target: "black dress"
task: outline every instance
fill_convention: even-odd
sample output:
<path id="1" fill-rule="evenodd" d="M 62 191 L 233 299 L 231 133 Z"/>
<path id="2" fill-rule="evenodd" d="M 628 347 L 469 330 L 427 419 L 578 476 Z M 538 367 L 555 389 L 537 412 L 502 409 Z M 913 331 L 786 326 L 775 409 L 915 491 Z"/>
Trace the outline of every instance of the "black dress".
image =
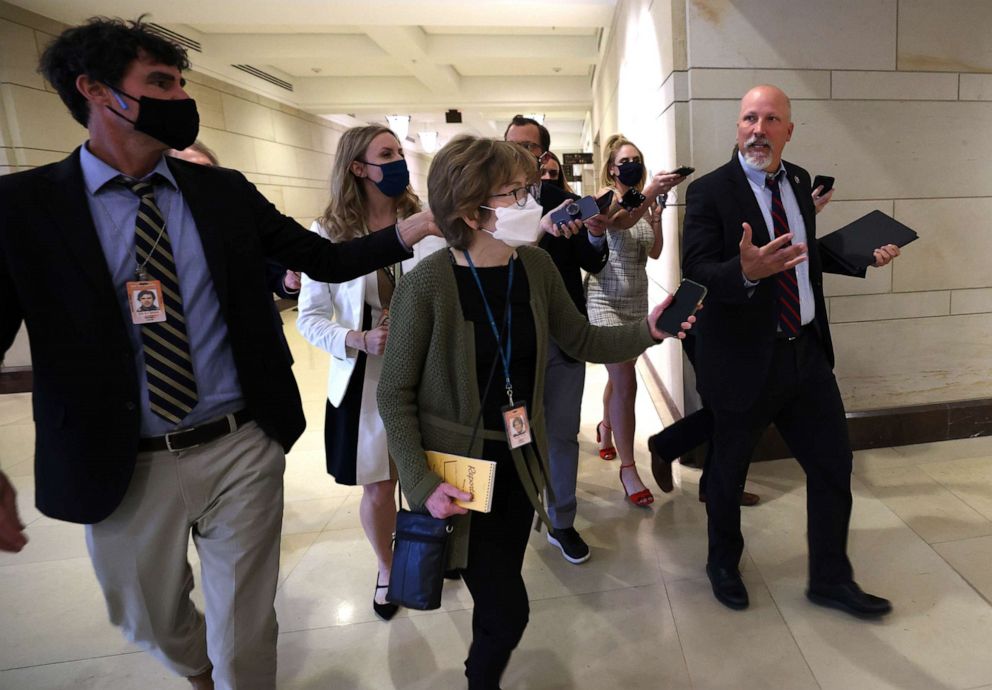
<path id="1" fill-rule="evenodd" d="M 346 392 L 339 406 L 335 407 L 329 400 L 325 400 L 325 413 L 324 432 L 326 465 L 328 473 L 334 477 L 336 483 L 351 486 L 357 485 L 357 451 L 363 388 L 365 379 L 365 370 L 368 355 L 364 352 L 359 352 Z M 361 330 L 366 331 L 372 327 L 372 311 L 369 303 L 364 304 Z"/>

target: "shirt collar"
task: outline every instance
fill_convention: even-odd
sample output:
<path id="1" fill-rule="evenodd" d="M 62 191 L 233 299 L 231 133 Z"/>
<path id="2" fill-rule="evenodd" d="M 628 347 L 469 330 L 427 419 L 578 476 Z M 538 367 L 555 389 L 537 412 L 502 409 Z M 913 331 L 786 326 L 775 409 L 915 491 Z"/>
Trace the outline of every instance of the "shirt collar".
<path id="1" fill-rule="evenodd" d="M 89 194 L 94 195 L 105 186 L 123 173 L 119 171 L 99 158 L 90 151 L 87 143 L 81 147 L 80 156 L 80 161 L 85 185 Z M 174 177 L 166 162 L 164 153 L 153 170 L 141 179 L 148 180 L 157 174 L 169 184 L 174 189 L 178 188 Z"/>
<path id="2" fill-rule="evenodd" d="M 766 171 L 753 168 L 747 164 L 741 152 L 737 151 L 737 156 L 745 174 L 752 183 L 763 189 L 767 187 L 766 183 L 769 175 Z M 781 175 L 785 169 L 783 161 L 780 161 L 779 168 L 773 176 Z"/>

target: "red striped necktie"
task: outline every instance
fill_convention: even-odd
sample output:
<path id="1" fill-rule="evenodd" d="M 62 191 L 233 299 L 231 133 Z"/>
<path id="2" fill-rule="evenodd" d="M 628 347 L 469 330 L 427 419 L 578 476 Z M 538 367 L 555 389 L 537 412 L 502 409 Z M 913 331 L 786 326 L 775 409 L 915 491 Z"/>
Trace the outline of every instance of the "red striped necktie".
<path id="1" fill-rule="evenodd" d="M 791 336 L 797 335 L 801 327 L 801 311 L 797 277 L 795 267 L 775 274 L 775 286 L 778 309 L 778 321 L 779 329 L 785 334 Z M 782 200 L 779 181 L 781 172 L 766 178 L 766 185 L 772 192 L 772 203 L 771 212 L 775 238 L 779 237 L 790 232 L 787 216 Z M 785 245 L 791 247 L 791 242 Z"/>

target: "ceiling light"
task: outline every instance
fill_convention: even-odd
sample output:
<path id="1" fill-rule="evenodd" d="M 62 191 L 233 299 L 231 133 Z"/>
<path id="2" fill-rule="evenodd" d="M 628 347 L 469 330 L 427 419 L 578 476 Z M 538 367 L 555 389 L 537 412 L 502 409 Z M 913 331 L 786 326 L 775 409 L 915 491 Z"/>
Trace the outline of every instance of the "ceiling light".
<path id="1" fill-rule="evenodd" d="M 532 119 L 543 125 L 545 118 L 545 114 L 541 113 L 529 113 L 524 116 L 531 119 Z"/>
<path id="2" fill-rule="evenodd" d="M 411 116 L 407 115 L 387 115 L 386 119 L 388 126 L 396 135 L 399 140 L 402 141 L 406 139 L 409 131 L 409 127 Z"/>
<path id="3" fill-rule="evenodd" d="M 425 153 L 432 154 L 438 149 L 438 131 L 419 131 L 419 135 L 421 146 Z"/>

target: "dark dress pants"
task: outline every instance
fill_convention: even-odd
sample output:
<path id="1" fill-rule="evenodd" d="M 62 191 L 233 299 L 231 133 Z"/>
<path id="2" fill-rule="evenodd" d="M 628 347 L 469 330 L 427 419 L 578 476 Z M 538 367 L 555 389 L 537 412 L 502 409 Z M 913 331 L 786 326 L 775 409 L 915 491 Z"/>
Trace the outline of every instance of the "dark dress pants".
<path id="1" fill-rule="evenodd" d="M 503 472 L 498 464 L 496 486 L 502 481 L 507 490 L 495 493 L 491 513 L 472 513 L 467 567 L 462 572 L 462 577 L 473 597 L 474 607 L 472 622 L 473 638 L 465 664 L 469 690 L 496 690 L 513 651 L 521 639 L 529 619 L 529 602 L 521 571 L 534 511 L 513 469 Z"/>
<path id="2" fill-rule="evenodd" d="M 765 427 L 773 422 L 805 472 L 807 480 L 807 533 L 809 549 L 809 579 L 811 584 L 834 584 L 852 580 L 852 569 L 846 553 L 848 531 L 852 502 L 850 479 L 853 459 L 842 400 L 834 376 L 814 328 L 808 326 L 796 340 L 777 339 L 770 374 L 762 392 L 753 406 L 744 412 L 714 409 L 713 457 L 709 467 L 706 488 L 709 540 L 708 564 L 733 570 L 738 567 L 744 544 L 740 526 L 740 500 L 753 451 Z"/>

